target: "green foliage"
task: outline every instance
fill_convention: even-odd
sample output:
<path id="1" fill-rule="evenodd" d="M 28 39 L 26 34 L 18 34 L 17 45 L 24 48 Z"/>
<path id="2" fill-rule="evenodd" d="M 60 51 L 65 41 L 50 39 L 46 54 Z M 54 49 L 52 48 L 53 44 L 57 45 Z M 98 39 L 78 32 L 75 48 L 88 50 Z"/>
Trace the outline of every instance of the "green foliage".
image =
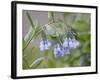
<path id="1" fill-rule="evenodd" d="M 30 68 L 37 68 L 41 63 L 44 59 L 44 57 L 41 57 L 39 58 L 34 61 L 33 62 L 30 66 Z"/>
<path id="2" fill-rule="evenodd" d="M 30 23 L 33 29 L 35 29 L 35 27 L 34 22 L 33 22 L 31 17 L 29 13 L 28 12 L 26 13 Z"/>
<path id="3" fill-rule="evenodd" d="M 54 22 L 55 20 L 55 12 L 49 12 L 48 14 L 48 18 L 50 22 Z"/>
<path id="4" fill-rule="evenodd" d="M 43 26 L 39 26 L 34 19 L 33 20 L 31 16 L 28 11 L 26 14 L 28 21 L 29 19 L 30 27 L 28 32 L 25 36 L 22 41 L 23 43 L 23 69 L 29 69 L 46 68 L 52 68 L 69 67 L 87 66 L 90 66 L 91 64 L 91 51 L 91 45 L 90 41 L 91 37 L 90 32 L 90 21 L 86 21 L 91 19 L 87 19 L 91 16 L 89 14 L 88 17 L 87 17 L 83 19 L 82 16 L 87 14 L 79 15 L 83 13 L 78 14 L 76 13 L 75 12 L 76 17 L 73 16 L 74 13 L 63 12 L 62 11 L 61 16 L 63 16 L 63 19 L 56 19 L 56 12 L 48 12 L 48 18 L 49 22 Z M 49 50 L 44 51 L 40 51 L 40 47 L 39 43 L 41 38 L 42 38 L 42 33 L 44 32 L 46 36 L 52 43 L 52 45 L 53 45 L 57 42 L 60 42 L 62 44 L 65 37 L 68 36 L 72 37 L 74 36 L 79 42 L 79 47 L 76 49 L 71 49 L 71 50 L 70 54 L 67 54 L 63 57 L 61 57 L 55 58 L 53 52 L 54 46 L 51 47 Z M 73 22 L 69 25 L 63 20 L 69 20 L 73 19 L 73 17 L 75 21 Z M 69 31 L 71 33 L 68 35 Z M 78 17 L 79 19 L 77 19 Z M 80 15 L 80 18 L 79 17 Z"/>

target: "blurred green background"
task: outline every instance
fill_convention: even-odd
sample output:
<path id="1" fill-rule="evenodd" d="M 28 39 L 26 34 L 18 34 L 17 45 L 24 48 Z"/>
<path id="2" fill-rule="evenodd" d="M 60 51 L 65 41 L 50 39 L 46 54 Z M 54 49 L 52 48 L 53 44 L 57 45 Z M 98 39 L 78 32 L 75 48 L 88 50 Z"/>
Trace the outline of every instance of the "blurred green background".
<path id="1" fill-rule="evenodd" d="M 22 65 L 23 69 L 29 69 L 52 68 L 56 68 L 71 67 L 75 67 L 90 66 L 91 64 L 91 41 L 90 26 L 91 20 L 90 18 L 91 14 L 87 13 L 82 13 L 64 12 L 55 12 L 37 11 L 33 11 L 23 10 L 23 15 L 22 19 L 23 25 L 23 47 L 22 49 L 23 53 L 22 60 L 23 64 Z M 51 47 L 49 50 L 45 51 L 40 51 L 40 47 L 39 49 L 40 44 L 39 44 L 42 37 L 41 35 L 43 30 L 44 31 L 47 38 L 51 41 L 56 41 L 58 35 L 65 35 L 66 33 L 69 29 L 70 26 L 70 31 L 72 31 L 76 34 L 74 35 L 79 43 L 79 45 L 77 49 L 71 49 L 70 54 L 66 55 L 63 56 L 65 57 L 60 57 L 56 58 L 54 57 L 53 48 L 55 47 Z"/>

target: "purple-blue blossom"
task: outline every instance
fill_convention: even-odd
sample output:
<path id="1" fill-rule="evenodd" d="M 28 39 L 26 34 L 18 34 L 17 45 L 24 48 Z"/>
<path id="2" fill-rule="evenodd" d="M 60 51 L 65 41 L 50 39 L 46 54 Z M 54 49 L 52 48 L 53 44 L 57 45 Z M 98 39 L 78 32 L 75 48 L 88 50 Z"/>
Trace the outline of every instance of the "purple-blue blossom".
<path id="1" fill-rule="evenodd" d="M 76 49 L 78 47 L 79 43 L 75 38 L 71 39 L 69 37 L 69 47 L 72 48 Z"/>
<path id="2" fill-rule="evenodd" d="M 61 44 L 56 44 L 55 48 L 54 49 L 54 55 L 56 59 L 58 56 L 64 56 L 65 54 L 69 54 L 70 52 L 69 48 L 66 47 L 66 48 L 60 45 Z"/>
<path id="3" fill-rule="evenodd" d="M 68 47 L 64 47 L 64 53 L 66 54 L 70 54 L 70 49 Z"/>
<path id="4" fill-rule="evenodd" d="M 68 42 L 69 42 L 67 38 L 65 38 L 64 41 L 63 45 L 64 47 L 68 47 Z"/>
<path id="5" fill-rule="evenodd" d="M 48 50 L 50 48 L 51 44 L 52 43 L 48 40 L 41 40 L 40 43 L 40 49 L 41 51 Z"/>
<path id="6" fill-rule="evenodd" d="M 63 52 L 59 43 L 58 42 L 55 46 L 54 51 L 54 55 L 56 59 L 57 57 L 63 55 Z"/>
<path id="7" fill-rule="evenodd" d="M 64 41 L 63 46 L 66 47 L 72 48 L 76 49 L 78 47 L 79 43 L 75 38 L 70 39 L 72 38 L 66 38 Z"/>
<path id="8" fill-rule="evenodd" d="M 75 49 L 79 46 L 79 42 L 74 38 L 65 38 L 62 46 L 60 43 L 57 43 L 54 48 L 54 55 L 56 59 L 58 56 L 62 56 L 62 57 L 66 54 L 70 54 L 70 50 L 71 48 Z M 51 42 L 49 40 L 45 40 L 43 38 L 40 42 L 40 50 L 43 51 L 48 50 L 51 46 Z"/>

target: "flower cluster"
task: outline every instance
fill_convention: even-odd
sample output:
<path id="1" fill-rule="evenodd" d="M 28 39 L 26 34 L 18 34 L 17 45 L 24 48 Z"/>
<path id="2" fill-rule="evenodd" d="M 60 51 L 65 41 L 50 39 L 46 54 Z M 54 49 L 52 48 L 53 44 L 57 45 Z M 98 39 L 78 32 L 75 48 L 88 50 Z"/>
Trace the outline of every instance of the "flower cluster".
<path id="1" fill-rule="evenodd" d="M 61 46 L 59 43 L 57 43 L 54 49 L 54 55 L 56 59 L 58 56 L 64 56 L 64 54 L 69 54 L 70 52 L 69 48 Z"/>
<path id="2" fill-rule="evenodd" d="M 71 39 L 72 38 L 66 38 L 63 43 L 63 46 L 61 46 L 61 45 L 57 43 L 54 49 L 54 54 L 55 58 L 59 56 L 64 56 L 64 54 L 69 54 L 70 52 L 70 50 L 71 48 L 76 49 L 79 44 L 79 43 L 75 38 Z"/>
<path id="3" fill-rule="evenodd" d="M 62 46 L 60 43 L 57 43 L 54 47 L 54 55 L 56 59 L 58 56 L 64 56 L 66 54 L 70 54 L 70 49 L 76 49 L 78 47 L 79 43 L 75 38 L 70 39 L 72 38 L 65 38 Z M 40 50 L 43 51 L 48 50 L 51 46 L 51 42 L 48 40 L 41 40 L 40 43 Z"/>
<path id="4" fill-rule="evenodd" d="M 76 49 L 79 44 L 79 42 L 74 38 L 70 39 L 72 38 L 66 38 L 64 41 L 63 46 L 66 47 L 72 48 Z"/>
<path id="5" fill-rule="evenodd" d="M 47 40 L 43 40 L 43 38 L 40 42 L 40 49 L 41 51 L 48 50 L 50 48 L 51 44 L 51 42 Z"/>

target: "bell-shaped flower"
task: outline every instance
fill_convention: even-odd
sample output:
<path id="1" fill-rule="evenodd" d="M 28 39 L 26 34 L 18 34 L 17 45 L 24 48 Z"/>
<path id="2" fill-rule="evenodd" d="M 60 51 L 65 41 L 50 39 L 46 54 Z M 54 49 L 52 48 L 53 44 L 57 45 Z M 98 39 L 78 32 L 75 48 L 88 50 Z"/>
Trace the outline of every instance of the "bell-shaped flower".
<path id="1" fill-rule="evenodd" d="M 57 43 L 55 46 L 54 51 L 54 55 L 56 59 L 59 55 L 60 57 L 62 53 L 61 52 L 61 48 L 60 44 Z"/>
<path id="2" fill-rule="evenodd" d="M 48 50 L 51 46 L 51 42 L 47 40 L 41 40 L 40 43 L 40 49 L 41 51 Z"/>
<path id="3" fill-rule="evenodd" d="M 64 47 L 64 53 L 66 54 L 70 54 L 70 49 L 68 47 Z"/>
<path id="4" fill-rule="evenodd" d="M 63 47 L 64 45 L 64 47 L 68 47 L 68 39 L 66 39 L 68 38 L 64 39 Z"/>
<path id="5" fill-rule="evenodd" d="M 54 49 L 54 55 L 56 59 L 58 56 L 62 56 L 62 58 L 65 54 L 69 54 L 70 52 L 69 48 L 61 46 L 60 44 L 56 44 L 56 47 Z"/>
<path id="6" fill-rule="evenodd" d="M 79 43 L 75 38 L 71 39 L 69 37 L 69 47 L 72 48 L 76 49 L 79 45 Z"/>

